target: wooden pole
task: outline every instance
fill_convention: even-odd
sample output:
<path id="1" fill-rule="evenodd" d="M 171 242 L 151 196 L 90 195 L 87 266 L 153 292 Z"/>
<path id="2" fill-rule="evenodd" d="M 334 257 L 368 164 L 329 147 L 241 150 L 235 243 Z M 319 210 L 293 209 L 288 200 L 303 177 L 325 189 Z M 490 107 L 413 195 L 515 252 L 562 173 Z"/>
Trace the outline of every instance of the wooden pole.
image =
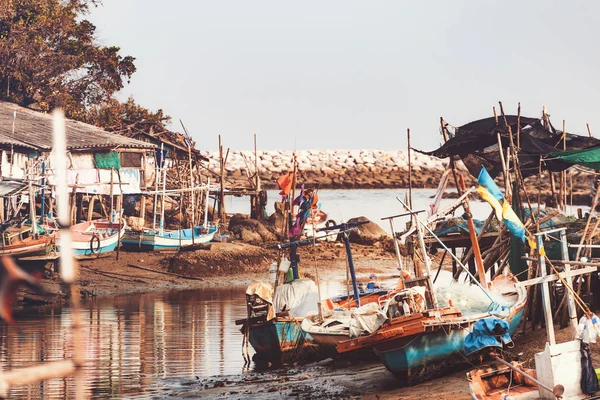
<path id="1" fill-rule="evenodd" d="M 463 206 L 467 219 L 469 230 L 470 238 L 478 274 L 481 285 L 486 288 L 490 288 L 491 284 L 487 282 L 486 276 L 478 240 L 468 200 L 465 198 L 463 202 Z M 466 189 L 464 179 L 462 175 L 459 175 L 459 183 L 461 187 L 461 190 L 465 191 Z"/>
<path id="2" fill-rule="evenodd" d="M 167 169 L 166 160 L 163 164 L 162 174 L 163 176 L 162 187 L 161 210 L 160 225 L 159 230 L 161 235 L 163 233 L 165 225 L 165 199 L 166 193 L 165 195 L 166 187 L 166 173 Z M 123 204 L 122 202 L 122 189 L 120 194 L 121 203 L 120 212 L 122 209 Z M 119 184 L 120 182 L 120 175 L 119 177 Z M 121 211 L 120 214 L 121 216 Z"/>
<path id="3" fill-rule="evenodd" d="M 591 131 L 589 123 L 586 123 L 587 130 L 590 138 L 592 138 L 593 137 Z"/>
<path id="4" fill-rule="evenodd" d="M 510 178 L 505 158 L 504 157 L 503 147 L 501 139 L 501 136 L 499 131 L 497 131 L 497 137 L 499 152 L 499 156 L 501 160 L 501 164 L 503 169 L 503 173 L 505 188 L 505 196 L 508 196 L 510 183 Z"/>
<path id="5" fill-rule="evenodd" d="M 192 163 L 191 148 L 188 144 L 188 150 L 189 170 L 189 174 L 191 193 L 191 218 L 192 240 L 192 244 L 196 243 L 194 240 L 195 234 L 195 208 L 194 185 L 194 181 Z M 183 201 L 180 201 L 180 210 L 183 205 Z M 183 199 L 183 192 L 181 196 Z M 181 231 L 180 236 L 181 238 Z"/>
<path id="6" fill-rule="evenodd" d="M 113 219 L 114 205 L 114 170 L 111 166 L 110 173 L 111 173 L 110 182 L 110 212 L 109 219 L 112 223 Z"/>
<path id="7" fill-rule="evenodd" d="M 541 283 L 542 293 L 543 308 L 545 319 L 548 342 L 551 346 L 556 344 L 553 324 L 553 320 L 551 308 L 549 286 L 548 282 Z M 540 277 L 544 278 L 547 274 L 545 260 L 545 256 L 539 255 L 538 263 L 540 268 Z M 543 235 L 537 235 L 537 246 L 540 250 L 543 246 Z"/>
<path id="8" fill-rule="evenodd" d="M 221 142 L 221 135 L 219 135 L 219 144 L 220 166 L 220 185 L 219 208 L 219 216 L 221 221 L 221 225 L 225 223 L 224 195 L 224 169 L 225 165 L 223 155 L 223 148 Z"/>
<path id="9" fill-rule="evenodd" d="M 409 198 L 409 204 L 412 210 L 413 205 L 412 198 L 412 170 L 411 153 L 410 132 L 410 128 L 408 128 L 407 131 L 407 138 L 408 144 L 407 148 L 408 150 L 408 162 L 409 184 L 409 192 L 408 190 Z"/>
<path id="10" fill-rule="evenodd" d="M 205 198 L 204 218 L 203 229 L 204 231 L 204 229 L 208 231 L 208 210 L 209 202 L 210 182 L 210 177 L 208 177 L 207 180 L 207 186 Z M 214 209 L 213 212 L 214 214 Z"/>
<path id="11" fill-rule="evenodd" d="M 31 221 L 32 233 L 32 237 L 37 237 L 37 226 L 35 204 L 35 192 L 33 188 L 33 181 L 32 183 L 33 175 L 33 167 L 32 162 L 28 162 L 29 177 L 28 181 L 29 197 L 29 216 Z"/>
<path id="12" fill-rule="evenodd" d="M 518 107 L 517 126 L 517 148 L 520 149 L 520 139 L 521 121 L 520 123 L 521 117 L 521 105 L 519 101 L 518 103 Z"/>
<path id="13" fill-rule="evenodd" d="M 572 339 L 574 340 L 577 336 L 578 327 L 577 316 L 577 312 L 575 302 L 569 290 L 567 288 L 565 291 L 565 295 L 567 298 L 568 309 L 569 319 L 572 331 Z M 566 229 L 560 230 L 560 236 L 562 257 L 563 261 L 568 262 L 569 258 L 568 247 L 566 235 Z M 570 263 L 564 263 L 565 280 L 569 288 L 572 288 L 573 286 L 572 278 L 569 273 L 571 269 Z"/>
<path id="14" fill-rule="evenodd" d="M 156 231 L 157 209 L 158 198 L 159 184 L 160 171 L 159 166 L 159 161 L 157 158 L 156 162 L 155 175 L 155 189 L 153 209 L 153 231 Z M 160 153 L 160 163 L 164 163 L 164 154 L 163 150 L 165 145 L 161 142 Z"/>

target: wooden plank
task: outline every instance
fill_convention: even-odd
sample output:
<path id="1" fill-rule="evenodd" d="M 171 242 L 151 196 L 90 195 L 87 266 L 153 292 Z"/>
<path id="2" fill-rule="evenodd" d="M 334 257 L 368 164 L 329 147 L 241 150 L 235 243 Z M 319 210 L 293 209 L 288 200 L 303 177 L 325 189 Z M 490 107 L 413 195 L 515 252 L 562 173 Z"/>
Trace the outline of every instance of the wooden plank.
<path id="1" fill-rule="evenodd" d="M 534 278 L 529 280 L 524 281 L 515 283 L 515 287 L 525 287 L 538 284 L 555 281 L 559 279 L 555 274 L 551 275 L 547 275 L 543 277 Z M 572 270 L 568 273 L 564 272 L 560 273 L 560 277 L 564 279 L 569 276 L 571 277 L 585 274 L 597 271 L 597 267 L 593 266 Z"/>

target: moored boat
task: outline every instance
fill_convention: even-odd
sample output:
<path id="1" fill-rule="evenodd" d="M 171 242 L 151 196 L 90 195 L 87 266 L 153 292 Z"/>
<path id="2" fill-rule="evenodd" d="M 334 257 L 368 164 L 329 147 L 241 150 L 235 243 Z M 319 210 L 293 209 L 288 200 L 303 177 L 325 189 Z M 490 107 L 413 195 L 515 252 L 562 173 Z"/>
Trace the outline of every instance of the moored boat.
<path id="1" fill-rule="evenodd" d="M 72 225 L 70 229 L 72 236 L 72 244 L 73 254 L 77 257 L 83 257 L 96 255 L 114 251 L 118 243 L 119 237 L 124 235 L 125 227 L 125 223 L 116 223 L 106 220 L 93 220 Z"/>
<path id="2" fill-rule="evenodd" d="M 200 243 L 208 243 L 213 239 L 218 229 L 215 225 L 209 226 L 207 230 L 201 225 L 193 228 L 174 230 L 155 230 L 145 229 L 140 232 L 125 232 L 121 240 L 123 247 L 130 250 L 175 250 L 185 246 Z"/>
<path id="3" fill-rule="evenodd" d="M 26 256 L 34 256 L 46 254 L 51 247 L 54 241 L 53 237 L 49 235 L 32 235 L 32 226 L 24 226 L 22 227 L 9 227 L 2 232 L 2 244 L 0 247 L 0 255 L 6 255 L 23 257 Z"/>

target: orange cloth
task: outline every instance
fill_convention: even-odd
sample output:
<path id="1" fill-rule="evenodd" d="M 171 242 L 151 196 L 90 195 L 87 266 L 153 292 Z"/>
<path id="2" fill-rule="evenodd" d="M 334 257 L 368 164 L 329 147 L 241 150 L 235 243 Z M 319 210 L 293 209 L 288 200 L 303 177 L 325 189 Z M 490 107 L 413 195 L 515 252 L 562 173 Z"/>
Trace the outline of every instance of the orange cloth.
<path id="1" fill-rule="evenodd" d="M 277 183 L 281 191 L 279 194 L 283 196 L 285 196 L 289 195 L 292 189 L 294 174 L 289 172 L 277 179 Z"/>

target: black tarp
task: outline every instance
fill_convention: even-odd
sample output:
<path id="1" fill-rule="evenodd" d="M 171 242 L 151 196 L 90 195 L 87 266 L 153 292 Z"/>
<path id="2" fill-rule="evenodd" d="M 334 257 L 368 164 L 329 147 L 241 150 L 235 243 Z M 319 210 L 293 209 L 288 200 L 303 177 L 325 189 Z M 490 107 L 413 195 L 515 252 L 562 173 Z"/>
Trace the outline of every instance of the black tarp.
<path id="1" fill-rule="evenodd" d="M 505 153 L 510 144 L 509 130 L 502 117 L 496 122 L 495 116 L 471 122 L 456 128 L 454 133 L 446 143 L 436 150 L 428 152 L 414 149 L 418 152 L 440 158 L 459 157 L 473 176 L 477 176 L 484 165 L 493 178 L 503 171 L 498 149 L 498 132 Z M 562 132 L 555 129 L 551 123 L 545 124 L 541 118 L 520 117 L 520 131 L 518 127 L 518 117 L 514 115 L 507 115 L 506 119 L 512 133 L 514 145 L 519 144 L 518 157 L 522 175 L 526 177 L 538 174 L 541 159 L 543 169 L 557 172 L 568 168 L 570 164 L 555 159 L 551 160 L 544 160 L 545 156 L 549 153 L 563 150 Z M 566 150 L 576 150 L 600 146 L 600 140 L 584 136 L 566 133 Z M 519 142 L 517 144 L 517 134 L 519 130 Z"/>

